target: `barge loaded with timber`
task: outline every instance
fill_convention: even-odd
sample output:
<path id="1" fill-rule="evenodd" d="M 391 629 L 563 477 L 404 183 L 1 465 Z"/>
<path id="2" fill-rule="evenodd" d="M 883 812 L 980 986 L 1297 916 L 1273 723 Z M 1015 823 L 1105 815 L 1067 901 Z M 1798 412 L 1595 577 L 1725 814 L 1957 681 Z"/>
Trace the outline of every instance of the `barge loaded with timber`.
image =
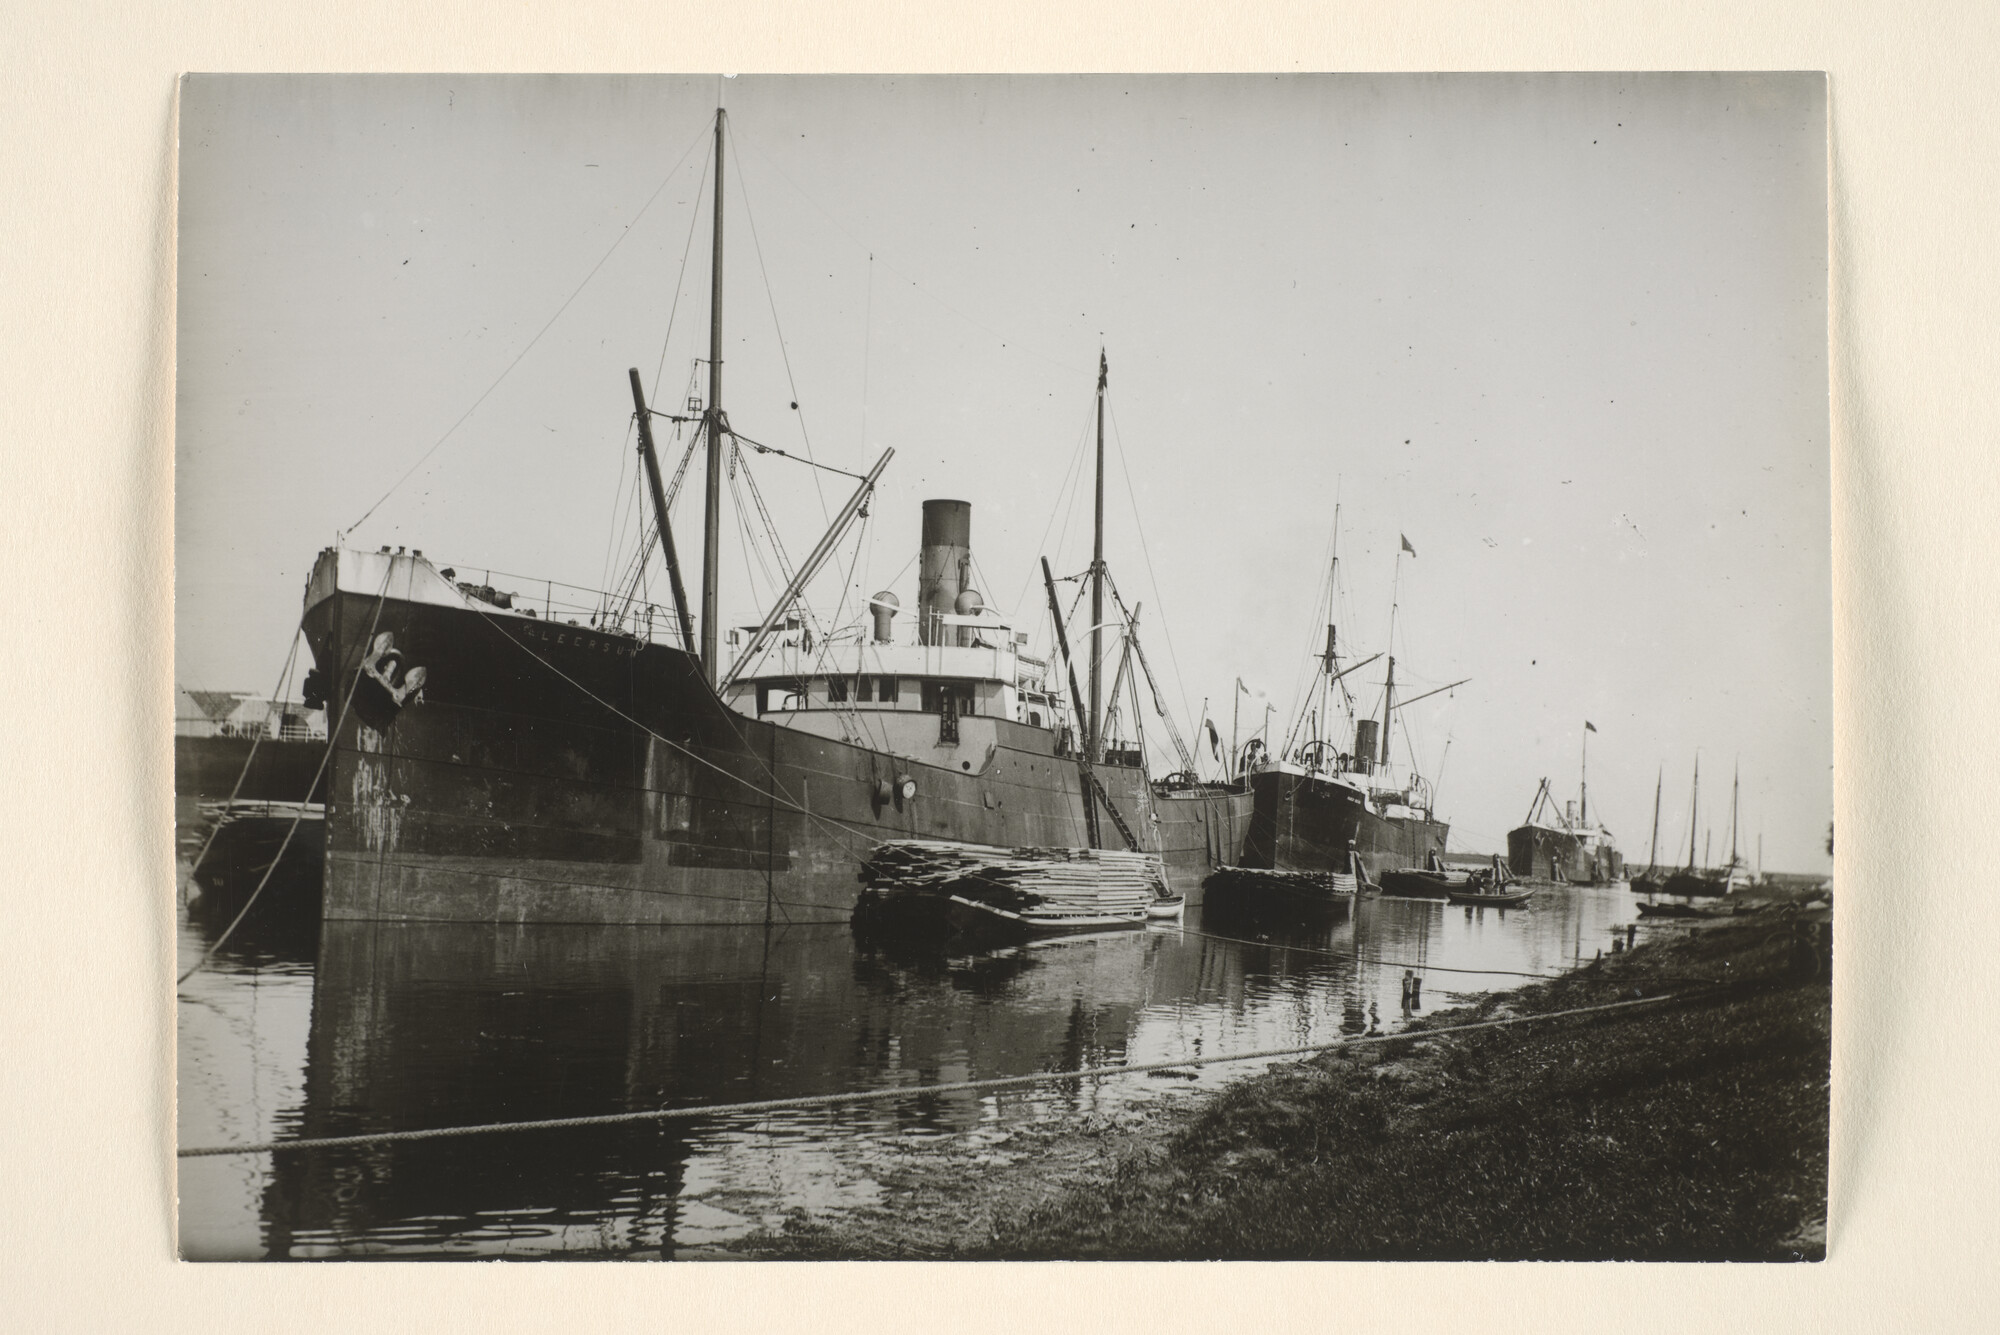
<path id="1" fill-rule="evenodd" d="M 1173 889 L 1192 889 L 1213 868 L 1235 865 L 1314 873 L 1347 869 L 1356 844 L 1369 873 L 1422 863 L 1446 832 L 1413 802 L 1412 782 L 1382 793 L 1373 719 L 1357 731 L 1357 755 L 1337 760 L 1325 746 L 1208 781 L 1173 723 L 1103 555 L 1103 410 L 1109 367 L 1099 359 L 1095 546 L 1090 568 L 1067 578 L 1091 616 L 1074 660 L 1055 573 L 1042 560 L 1042 584 L 1061 662 L 1030 653 L 1030 634 L 986 606 L 974 587 L 969 502 L 925 500 L 914 604 L 908 617 L 889 589 L 846 623 L 817 620 L 802 595 L 865 509 L 894 451 L 884 451 L 796 570 L 758 624 L 730 631 L 728 664 L 717 603 L 720 478 L 750 450 L 780 454 L 733 431 L 721 402 L 722 113 L 718 113 L 708 396 L 679 417 L 649 409 L 636 369 L 629 376 L 653 526 L 634 562 L 641 571 L 655 548 L 674 600 L 669 608 L 641 600 L 636 575 L 614 593 L 575 591 L 559 606 L 556 585 L 532 582 L 540 606 L 405 549 L 324 549 L 308 579 L 302 624 L 317 668 L 307 687 L 325 700 L 332 727 L 321 906 L 325 918 L 488 922 L 739 923 L 847 920 L 857 906 L 861 869 L 882 845 L 922 840 L 1008 848 L 1110 850 L 1158 858 Z M 671 520 L 672 498 L 697 447 L 706 447 L 700 603 L 686 593 Z M 1150 779 L 1144 743 L 1118 741 L 1118 701 L 1129 696 L 1128 726 L 1137 725 L 1143 675 L 1179 760 L 1176 774 Z M 694 431 L 671 486 L 664 481 L 652 428 L 662 420 Z"/>

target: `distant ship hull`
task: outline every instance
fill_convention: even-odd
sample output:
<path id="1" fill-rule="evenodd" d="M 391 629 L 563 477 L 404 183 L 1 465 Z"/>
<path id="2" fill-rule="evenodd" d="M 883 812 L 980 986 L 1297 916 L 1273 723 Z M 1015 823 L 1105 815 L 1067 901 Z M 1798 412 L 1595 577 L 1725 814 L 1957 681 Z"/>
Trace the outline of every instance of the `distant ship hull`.
<path id="1" fill-rule="evenodd" d="M 1525 825 L 1508 832 L 1508 868 L 1516 877 L 1586 885 L 1615 883 L 1625 878 L 1623 859 L 1609 840 L 1587 838 L 1566 830 L 1538 825 Z"/>
<path id="2" fill-rule="evenodd" d="M 201 860 L 194 879 L 203 893 L 203 912 L 212 915 L 227 907 L 222 922 L 259 883 L 284 844 L 283 863 L 272 879 L 281 883 L 282 891 L 265 899 L 283 903 L 285 913 L 303 912 L 314 918 L 321 862 L 319 807 L 326 787 L 321 765 L 326 753 L 325 741 L 271 738 L 254 739 L 242 736 L 175 736 L 176 825 L 185 855 Z M 302 800 L 311 810 L 295 822 Z"/>
<path id="3" fill-rule="evenodd" d="M 351 687 L 354 701 L 335 737 L 327 801 L 322 912 L 326 918 L 488 922 L 699 923 L 846 921 L 860 896 L 859 867 L 877 841 L 922 838 L 1011 846 L 1090 847 L 1081 775 L 1074 759 L 1057 755 L 1049 731 L 995 718 L 992 747 L 970 747 L 957 768 L 945 768 L 748 717 L 723 705 L 688 652 L 626 636 L 399 594 L 421 573 L 406 557 L 369 557 L 367 571 L 343 576 L 329 551 L 314 572 L 303 625 L 315 659 L 331 686 L 330 719 Z M 1162 856 L 1176 889 L 1195 889 L 1208 870 L 1236 861 L 1250 822 L 1248 792 L 1155 794 L 1142 769 L 1099 765 L 1097 778 L 1144 851 Z M 421 694 L 398 705 L 360 667 L 380 635 L 388 634 L 406 667 L 426 669 Z M 1099 847 L 1124 848 L 1117 825 L 1100 810 Z M 916 795 L 903 799 L 898 777 L 914 779 Z"/>
<path id="4" fill-rule="evenodd" d="M 234 736 L 175 736 L 175 792 L 178 798 L 211 801 L 231 799 L 293 802 L 320 800 L 320 792 L 309 792 L 325 750 L 324 741 Z"/>
<path id="5" fill-rule="evenodd" d="M 1719 897 L 1733 894 L 1748 887 L 1749 878 L 1740 871 L 1725 867 L 1717 869 L 1684 869 L 1667 876 L 1660 888 L 1660 893 L 1684 897 Z"/>
<path id="6" fill-rule="evenodd" d="M 1240 864 L 1250 868 L 1295 871 L 1347 871 L 1350 843 L 1372 882 L 1385 872 L 1426 866 L 1430 853 L 1443 854 L 1450 825 L 1419 816 L 1385 816 L 1372 809 L 1360 793 L 1344 785 L 1280 770 L 1265 770 L 1248 776 L 1253 808 Z"/>

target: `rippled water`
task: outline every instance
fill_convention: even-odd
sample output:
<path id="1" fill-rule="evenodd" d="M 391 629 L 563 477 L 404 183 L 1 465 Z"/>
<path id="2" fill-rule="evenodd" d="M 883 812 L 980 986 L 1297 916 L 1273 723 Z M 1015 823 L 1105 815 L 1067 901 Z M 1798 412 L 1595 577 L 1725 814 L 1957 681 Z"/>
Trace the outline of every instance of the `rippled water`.
<path id="1" fill-rule="evenodd" d="M 1062 940 L 977 956 L 941 958 L 864 947 L 845 926 L 705 928 L 339 924 L 274 931 L 249 923 L 180 991 L 179 1143 L 191 1146 L 594 1114 L 1183 1059 L 1311 1043 L 1405 1023 L 1401 981 L 1407 968 L 1423 978 L 1422 1011 L 1521 983 L 1518 973 L 1551 973 L 1596 956 L 1635 917 L 1634 894 L 1616 888 L 1543 890 L 1527 907 L 1502 911 L 1423 901 L 1368 900 L 1310 927 L 1207 922 L 1192 908 L 1186 926 Z M 296 1259 L 385 1255 L 527 1256 L 720 1245 L 800 1209 L 832 1214 L 877 1200 L 872 1168 L 886 1145 L 1001 1143 L 1021 1120 L 1107 1111 L 1223 1084 L 1258 1068 L 1250 1063 L 1194 1068 L 1194 1079 L 1111 1078 L 816 1109 L 254 1156 L 180 1160 L 180 1238 L 188 1258 Z M 214 939 L 198 909 L 180 917 L 183 969 Z"/>

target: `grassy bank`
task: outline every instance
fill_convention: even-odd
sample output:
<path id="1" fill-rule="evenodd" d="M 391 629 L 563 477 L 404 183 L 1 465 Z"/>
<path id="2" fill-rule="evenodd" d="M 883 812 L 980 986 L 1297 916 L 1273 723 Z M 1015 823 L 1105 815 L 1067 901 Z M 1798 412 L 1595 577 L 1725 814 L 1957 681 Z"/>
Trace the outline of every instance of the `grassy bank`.
<path id="1" fill-rule="evenodd" d="M 872 1257 L 1792 1260 L 1823 1255 L 1831 1011 L 1823 915 L 1776 908 L 1671 933 L 1570 975 L 1429 1018 L 1426 1028 L 1672 992 L 1672 1001 L 1501 1029 L 1403 1038 L 1339 1051 L 1239 1082 L 1210 1099 L 1108 1124 L 1029 1132 L 1006 1168 L 972 1172 L 948 1159 L 910 1167 L 894 1185 L 894 1207 L 826 1226 L 801 1218 L 795 1228 L 750 1240 L 746 1249 L 763 1255 Z"/>

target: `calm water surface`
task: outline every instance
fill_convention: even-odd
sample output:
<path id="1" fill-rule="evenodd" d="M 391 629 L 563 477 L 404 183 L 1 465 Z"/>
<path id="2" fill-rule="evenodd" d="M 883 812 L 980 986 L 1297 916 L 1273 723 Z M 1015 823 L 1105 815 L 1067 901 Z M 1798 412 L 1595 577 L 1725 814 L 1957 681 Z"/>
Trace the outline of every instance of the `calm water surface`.
<path id="1" fill-rule="evenodd" d="M 1308 1044 L 1407 1022 L 1400 1000 L 1405 967 L 1423 976 L 1423 1011 L 1520 984 L 1521 977 L 1452 970 L 1555 972 L 1609 951 L 1614 930 L 1635 920 L 1635 896 L 1622 888 L 1544 890 L 1525 909 L 1474 909 L 1427 901 L 1369 900 L 1309 928 L 1206 921 L 1192 908 L 1185 929 L 1155 928 L 949 959 L 867 947 L 845 925 L 670 929 L 353 923 L 277 931 L 249 923 L 180 991 L 178 1141 L 190 1146 L 582 1115 L 954 1081 Z M 1258 1062 L 1196 1068 L 1194 1080 L 1131 1077 L 819 1109 L 179 1162 L 182 1253 L 202 1259 L 305 1259 L 384 1255 L 537 1256 L 573 1251 L 675 1250 L 720 1245 L 802 1208 L 822 1217 L 876 1202 L 882 1156 L 952 1144 L 1001 1148 L 1022 1121 L 1117 1111 L 1242 1079 Z M 182 969 L 215 938 L 198 905 L 180 914 Z"/>

